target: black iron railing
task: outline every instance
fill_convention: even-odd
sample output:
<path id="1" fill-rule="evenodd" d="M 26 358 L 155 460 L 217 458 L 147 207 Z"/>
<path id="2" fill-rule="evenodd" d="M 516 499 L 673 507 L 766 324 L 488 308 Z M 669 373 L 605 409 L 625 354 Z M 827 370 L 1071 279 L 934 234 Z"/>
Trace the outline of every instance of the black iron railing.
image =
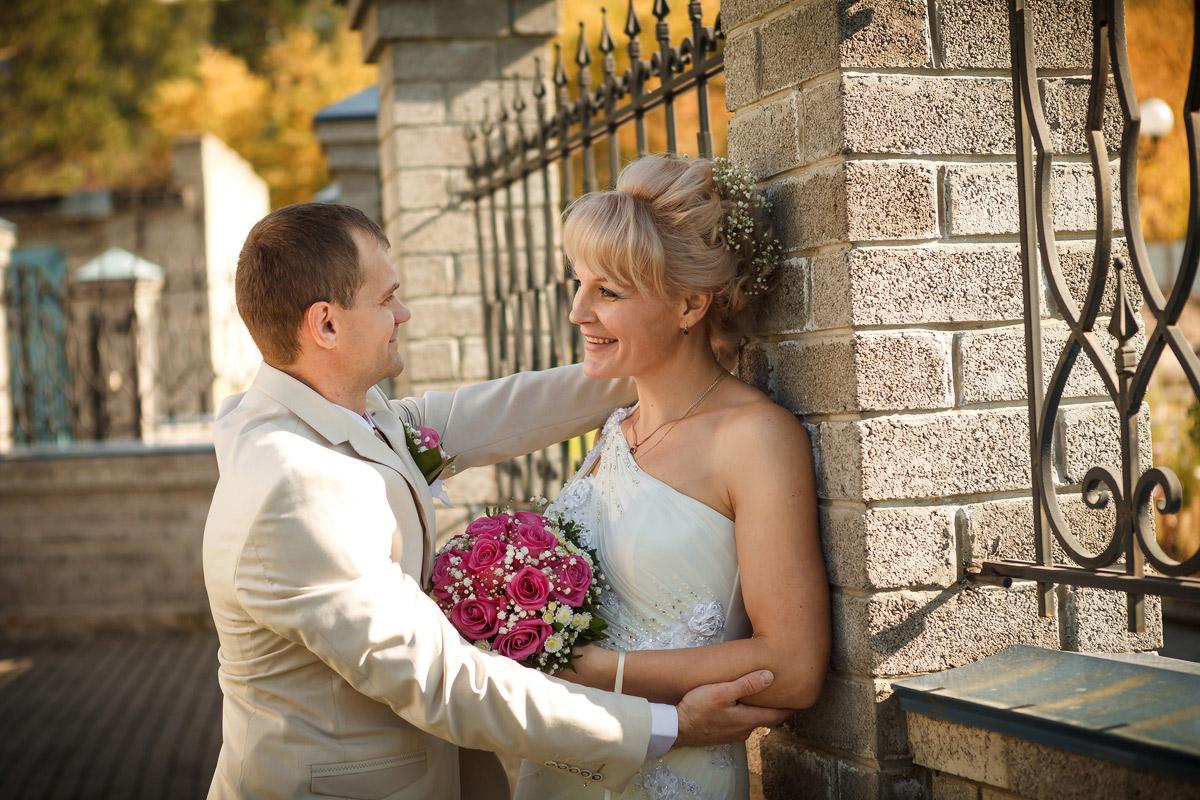
<path id="1" fill-rule="evenodd" d="M 1200 580 L 1187 577 L 1200 571 L 1200 550 L 1179 561 L 1166 553 L 1156 540 L 1151 502 L 1165 515 L 1179 512 L 1182 492 L 1180 480 L 1168 467 L 1139 464 L 1139 445 L 1149 434 L 1138 418 L 1148 386 L 1162 353 L 1168 348 L 1178 361 L 1196 397 L 1200 397 L 1200 361 L 1178 325 L 1200 262 L 1200 225 L 1197 127 L 1200 99 L 1200 12 L 1193 33 L 1193 57 L 1184 118 L 1189 149 L 1191 187 L 1187 237 L 1182 262 L 1169 296 L 1164 296 L 1152 271 L 1141 229 L 1137 190 L 1137 154 L 1141 117 L 1129 70 L 1122 0 L 1096 0 L 1093 4 L 1093 67 L 1087 119 L 1087 136 L 1097 199 L 1095 250 L 1089 285 L 1081 306 L 1071 295 L 1059 262 L 1053 225 L 1052 164 L 1055 155 L 1043 110 L 1033 46 L 1032 24 L 1023 0 L 1009 0 L 1020 213 L 1020 246 L 1023 274 L 1036 562 L 986 561 L 977 579 L 992 581 L 1018 578 L 1038 580 L 1040 614 L 1053 613 L 1053 583 L 1119 590 L 1129 595 L 1129 630 L 1144 630 L 1144 594 L 1200 599 Z M 1120 420 L 1120 472 L 1099 464 L 1089 469 L 1082 481 L 1083 502 L 1093 511 L 1112 506 L 1116 513 L 1112 537 L 1099 553 L 1088 551 L 1063 515 L 1054 482 L 1052 448 L 1055 425 L 1067 380 L 1081 353 L 1099 374 Z M 1123 119 L 1120 147 L 1120 196 L 1129 259 L 1112 258 L 1114 194 L 1103 127 L 1109 71 L 1114 79 Z M 1043 279 L 1070 334 L 1047 386 L 1043 387 L 1040 284 Z M 1155 326 L 1140 354 L 1134 342 L 1140 330 L 1138 314 L 1131 301 L 1131 280 L 1136 280 Z M 1102 311 L 1110 312 L 1108 327 L 1117 344 L 1115 355 L 1108 357 L 1098 341 L 1093 327 Z M 1052 537 L 1078 566 L 1053 564 Z M 1115 268 L 1114 307 L 1102 309 L 1107 278 Z M 1160 574 L 1146 575 L 1148 565 Z"/>
<path id="2" fill-rule="evenodd" d="M 209 288 L 203 274 L 172 276 L 157 281 L 125 280 L 81 281 L 15 262 L 7 271 L 0 296 L 6 332 L 0 340 L 7 348 L 7 382 L 11 391 L 0 402 L 9 403 L 13 446 L 66 445 L 87 441 L 139 439 L 156 420 L 203 417 L 211 414 L 213 373 L 206 332 L 209 325 Z"/>
<path id="3" fill-rule="evenodd" d="M 703 25 L 703 3 L 694 0 L 687 5 L 692 34 L 672 47 L 668 2 L 657 0 L 653 9 L 658 50 L 645 61 L 639 39 L 642 28 L 630 0 L 624 30 L 630 66 L 618 75 L 615 43 L 604 15 L 600 41 L 603 81 L 596 89 L 591 86 L 591 56 L 581 22 L 574 98 L 561 50 L 557 45 L 553 73 L 554 105 L 552 109 L 540 58 L 531 87 L 533 113 L 515 77 L 511 101 L 501 102 L 495 117 L 485 110 L 483 122 L 467 127 L 471 154 L 471 187 L 464 199 L 474 202 L 489 371 L 492 377 L 578 362 L 580 353 L 578 334 L 567 320 L 572 298 L 558 242 L 560 213 L 575 196 L 600 188 L 596 150 L 604 148 L 608 182 L 614 181 L 623 160 L 635 152 L 623 152 L 620 133 L 632 126 L 636 155 L 648 153 L 648 129 L 661 119 L 667 152 L 680 153 L 676 106 L 680 101 L 696 102 L 697 154 L 708 157 L 715 155 L 709 108 L 709 82 L 724 71 L 719 15 L 712 26 Z M 500 468 L 500 496 L 519 499 L 555 493 L 583 453 L 580 441 L 507 463 Z"/>

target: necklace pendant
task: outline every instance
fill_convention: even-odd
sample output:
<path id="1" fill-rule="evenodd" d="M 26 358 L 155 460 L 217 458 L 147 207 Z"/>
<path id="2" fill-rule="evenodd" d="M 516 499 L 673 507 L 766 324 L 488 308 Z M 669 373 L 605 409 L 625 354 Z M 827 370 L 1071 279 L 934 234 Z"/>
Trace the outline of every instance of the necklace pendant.
<path id="1" fill-rule="evenodd" d="M 630 446 L 629 449 L 629 454 L 633 456 L 636 452 L 637 446 Z"/>

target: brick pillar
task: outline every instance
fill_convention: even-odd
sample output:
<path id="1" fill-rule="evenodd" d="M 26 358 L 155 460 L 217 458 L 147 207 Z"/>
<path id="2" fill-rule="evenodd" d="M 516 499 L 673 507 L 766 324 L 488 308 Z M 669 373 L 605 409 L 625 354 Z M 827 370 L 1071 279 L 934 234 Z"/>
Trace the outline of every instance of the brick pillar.
<path id="1" fill-rule="evenodd" d="M 0 217 L 0 453 L 9 451 L 12 447 L 12 403 L 10 379 L 8 330 L 5 295 L 8 278 L 7 271 L 17 239 L 17 230 L 16 225 Z"/>
<path id="2" fill-rule="evenodd" d="M 351 0 L 351 26 L 362 31 L 365 57 L 379 65 L 380 106 L 378 115 L 383 221 L 401 283 L 401 294 L 414 316 L 402 329 L 406 369 L 396 382 L 396 396 L 452 387 L 488 378 L 473 205 L 459 202 L 456 196 L 468 186 L 466 171 L 469 161 L 464 122 L 482 120 L 486 100 L 494 114 L 503 81 L 519 74 L 528 81 L 534 74 L 534 56 L 545 55 L 548 42 L 560 31 L 557 0 Z M 439 528 L 445 531 L 499 497 L 491 470 L 474 470 L 452 480 L 450 487 L 458 514 L 439 513 Z M 502 96 L 511 98 L 510 81 Z"/>
<path id="3" fill-rule="evenodd" d="M 729 0 L 723 2 L 730 156 L 768 180 L 787 262 L 742 360 L 743 375 L 801 416 L 817 444 L 821 531 L 833 595 L 834 641 L 831 672 L 819 703 L 761 740 L 766 798 L 919 798 L 933 792 L 930 773 L 912 764 L 905 723 L 891 692 L 892 680 L 972 662 L 1016 643 L 1076 650 L 1146 650 L 1162 641 L 1157 603 L 1148 597 L 1147 634 L 1126 634 L 1123 595 L 1060 588 L 1057 615 L 1040 619 L 1032 585 L 965 588 L 962 565 L 996 557 L 1033 558 L 1014 138 L 1006 3 L 1001 0 L 887 0 L 880 2 Z M 1042 82 L 1061 157 L 1056 160 L 1056 227 L 1069 237 L 1094 229 L 1095 205 L 1083 128 L 1091 58 L 1089 1 L 1033 2 L 1041 64 L 1055 72 Z M 1089 398 L 1104 393 L 1090 365 L 1079 364 L 1059 421 L 1058 463 L 1066 508 L 1099 540 L 1108 521 L 1082 507 L 1077 484 L 1091 464 L 1119 464 L 1114 412 Z M 1092 244 L 1064 241 L 1059 251 L 1076 287 L 1085 286 Z M 1045 361 L 1052 369 L 1066 334 L 1048 318 Z M 1119 140 L 1119 115 L 1110 102 L 1110 148 Z"/>

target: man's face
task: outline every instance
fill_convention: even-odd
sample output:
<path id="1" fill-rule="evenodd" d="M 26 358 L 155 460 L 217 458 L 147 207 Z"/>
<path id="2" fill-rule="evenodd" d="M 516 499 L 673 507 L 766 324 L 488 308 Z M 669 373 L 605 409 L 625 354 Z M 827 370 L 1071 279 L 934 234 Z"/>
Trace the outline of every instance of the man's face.
<path id="1" fill-rule="evenodd" d="M 352 234 L 358 247 L 360 264 L 365 280 L 356 295 L 354 306 L 349 309 L 339 309 L 338 347 L 350 378 L 365 389 L 385 379 L 399 375 L 405 366 L 398 349 L 398 326 L 411 318 L 411 313 L 395 294 L 399 286 L 395 271 L 382 245 L 367 234 L 353 229 Z"/>

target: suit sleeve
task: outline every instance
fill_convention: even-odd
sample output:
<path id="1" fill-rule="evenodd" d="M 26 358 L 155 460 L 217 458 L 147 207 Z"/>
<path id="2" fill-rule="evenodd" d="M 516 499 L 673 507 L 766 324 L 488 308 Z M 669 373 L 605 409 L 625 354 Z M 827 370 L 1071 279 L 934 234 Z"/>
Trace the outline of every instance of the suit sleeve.
<path id="1" fill-rule="evenodd" d="M 397 412 L 411 423 L 433 428 L 441 434 L 443 446 L 449 455 L 456 456 L 457 469 L 490 464 L 544 448 L 599 427 L 615 407 L 631 404 L 636 398 L 633 381 L 627 380 L 588 379 L 579 364 L 534 372 L 526 372 L 461 388 L 454 392 L 430 392 L 420 397 L 391 402 Z"/>
<path id="2" fill-rule="evenodd" d="M 309 650 L 360 692 L 390 706 L 400 716 L 422 730 L 464 747 L 514 753 L 538 762 L 567 762 L 600 774 L 597 783 L 620 792 L 645 759 L 650 732 L 650 711 L 645 700 L 577 687 L 520 666 L 506 658 L 482 652 L 462 639 L 422 588 L 389 557 L 396 520 L 386 502 L 381 476 L 367 465 L 332 472 L 327 465 L 290 466 L 265 499 L 242 553 L 236 580 L 239 601 L 258 624 Z"/>

